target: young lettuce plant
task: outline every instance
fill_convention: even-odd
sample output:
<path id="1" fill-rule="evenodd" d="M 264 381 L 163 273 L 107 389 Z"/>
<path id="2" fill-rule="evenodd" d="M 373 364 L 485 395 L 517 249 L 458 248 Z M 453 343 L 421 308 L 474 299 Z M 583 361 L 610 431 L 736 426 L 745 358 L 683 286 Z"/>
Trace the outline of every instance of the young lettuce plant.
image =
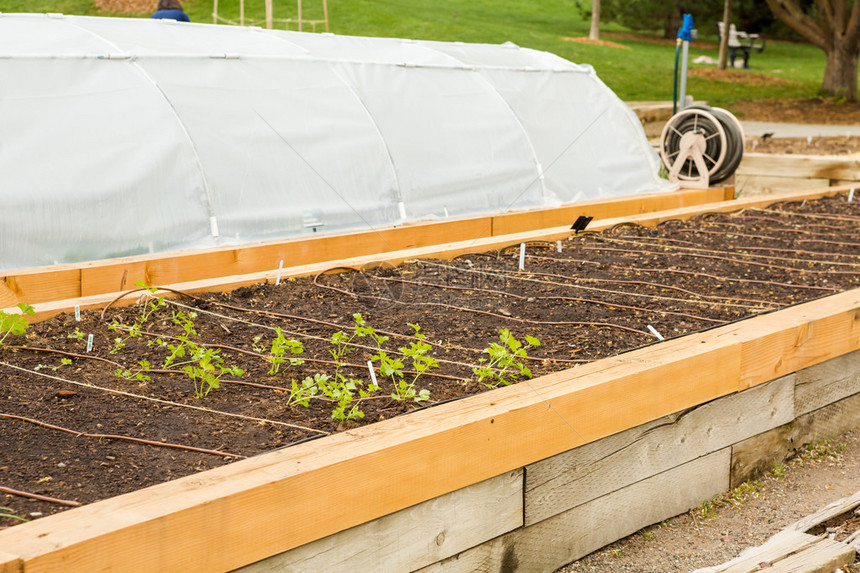
<path id="1" fill-rule="evenodd" d="M 525 345 L 514 337 L 508 329 L 499 329 L 499 336 L 501 344 L 493 342 L 483 351 L 490 356 L 489 361 L 485 359 L 480 359 L 482 366 L 473 368 L 473 372 L 478 376 L 479 382 L 484 383 L 487 388 L 495 388 L 501 385 L 510 385 L 519 378 L 532 378 L 531 370 L 524 365 L 523 359 L 527 358 L 528 350 L 541 346 L 540 341 L 532 336 L 525 335 Z"/>

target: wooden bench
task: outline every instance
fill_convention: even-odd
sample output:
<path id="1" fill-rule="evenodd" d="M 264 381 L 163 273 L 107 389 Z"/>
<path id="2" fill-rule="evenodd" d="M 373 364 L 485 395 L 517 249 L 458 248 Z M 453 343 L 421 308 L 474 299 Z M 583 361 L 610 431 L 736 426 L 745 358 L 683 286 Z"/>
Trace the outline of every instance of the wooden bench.
<path id="1" fill-rule="evenodd" d="M 729 56 L 731 67 L 734 68 L 735 59 L 739 53 L 743 59 L 743 68 L 749 68 L 748 62 L 751 51 L 755 51 L 762 52 L 765 47 L 765 40 L 758 34 L 749 34 L 745 32 L 737 30 L 735 25 L 731 24 L 729 30 L 728 46 L 730 51 Z M 722 40 L 724 30 L 724 22 L 717 22 L 718 33 Z"/>

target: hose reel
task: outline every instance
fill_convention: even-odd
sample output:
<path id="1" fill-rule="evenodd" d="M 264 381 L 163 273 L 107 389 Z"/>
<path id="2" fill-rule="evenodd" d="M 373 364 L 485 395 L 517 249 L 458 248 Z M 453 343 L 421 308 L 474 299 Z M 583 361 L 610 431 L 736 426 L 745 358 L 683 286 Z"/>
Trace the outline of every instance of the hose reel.
<path id="1" fill-rule="evenodd" d="M 669 180 L 674 183 L 682 183 L 685 187 L 705 188 L 728 179 L 736 170 L 742 159 L 744 143 L 744 135 L 742 127 L 736 117 L 727 110 L 698 105 L 688 107 L 670 118 L 663 130 L 660 141 L 660 154 L 663 164 L 669 172 Z"/>

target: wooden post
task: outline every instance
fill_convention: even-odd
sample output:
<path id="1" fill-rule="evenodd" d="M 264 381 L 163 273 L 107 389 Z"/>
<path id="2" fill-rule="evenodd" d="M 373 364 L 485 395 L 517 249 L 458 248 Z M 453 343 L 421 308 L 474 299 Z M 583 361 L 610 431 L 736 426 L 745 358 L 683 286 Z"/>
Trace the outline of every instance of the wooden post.
<path id="1" fill-rule="evenodd" d="M 266 25 L 267 29 L 272 29 L 273 27 L 272 0 L 265 0 L 266 21 Z"/>
<path id="2" fill-rule="evenodd" d="M 732 17 L 732 0 L 725 0 L 724 4 L 723 27 L 723 32 L 720 38 L 719 54 L 718 61 L 718 69 L 725 70 L 727 66 L 728 50 L 728 40 Z"/>
<path id="3" fill-rule="evenodd" d="M 324 15 L 325 29 L 326 33 L 330 33 L 327 5 L 327 0 L 323 0 L 323 7 Z"/>
<path id="4" fill-rule="evenodd" d="M 244 0 L 240 0 L 240 26 L 244 26 L 244 16 L 245 12 L 244 5 Z"/>
<path id="5" fill-rule="evenodd" d="M 218 0 L 214 0 L 213 5 L 213 24 L 217 24 L 218 2 Z"/>
<path id="6" fill-rule="evenodd" d="M 595 41 L 599 40 L 599 31 L 600 15 L 601 5 L 600 0 L 592 0 L 592 13 L 590 30 L 589 35 L 589 39 Z"/>
<path id="7" fill-rule="evenodd" d="M 298 31 L 302 32 L 302 0 L 297 0 L 298 10 Z"/>

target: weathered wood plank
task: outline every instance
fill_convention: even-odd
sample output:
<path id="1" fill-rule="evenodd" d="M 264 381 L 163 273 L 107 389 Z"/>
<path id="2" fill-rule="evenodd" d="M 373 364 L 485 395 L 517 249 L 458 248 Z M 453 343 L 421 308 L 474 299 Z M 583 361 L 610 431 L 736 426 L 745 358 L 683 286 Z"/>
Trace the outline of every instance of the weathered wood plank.
<path id="1" fill-rule="evenodd" d="M 783 177 L 814 178 L 832 180 L 848 180 L 855 181 L 860 179 L 860 160 L 850 156 L 836 156 L 802 155 L 798 154 L 784 155 L 760 153 L 745 153 L 736 173 L 740 175 L 778 175 Z"/>
<path id="2" fill-rule="evenodd" d="M 806 548 L 813 546 L 818 542 L 820 538 L 796 531 L 781 531 L 762 545 L 746 549 L 737 558 L 716 566 L 697 569 L 694 573 L 749 573 L 758 569 L 761 562 L 771 562 L 782 558 L 794 551 L 801 551 Z"/>
<path id="3" fill-rule="evenodd" d="M 523 522 L 522 503 L 523 471 L 519 469 L 428 501 L 240 569 L 241 573 L 357 571 L 412 571 L 453 555 L 522 526 Z"/>
<path id="4" fill-rule="evenodd" d="M 796 372 L 795 411 L 798 416 L 820 408 L 854 394 L 860 392 L 860 351 L 855 351 L 832 359 L 820 364 Z"/>
<path id="5" fill-rule="evenodd" d="M 830 179 L 819 179 L 755 175 L 738 175 L 736 186 L 740 197 L 748 197 L 779 194 L 791 191 L 801 191 L 819 189 L 830 185 Z"/>
<path id="6" fill-rule="evenodd" d="M 860 393 L 801 416 L 792 422 L 733 445 L 731 487 L 735 487 L 745 481 L 772 469 L 775 465 L 793 456 L 806 445 L 820 440 L 834 437 L 860 426 Z"/>
<path id="7" fill-rule="evenodd" d="M 681 513 L 728 489 L 729 449 L 724 449 L 644 480 L 523 529 L 515 531 L 490 542 L 423 569 L 421 573 L 482 572 L 515 571 L 519 573 L 551 571 L 646 526 Z"/>
<path id="8" fill-rule="evenodd" d="M 743 392 L 724 397 L 687 411 L 673 414 L 527 466 L 526 475 L 525 524 L 530 525 L 588 501 L 771 429 L 793 421 L 793 380 L 784 378 Z"/>
<path id="9" fill-rule="evenodd" d="M 855 550 L 850 546 L 827 539 L 820 539 L 816 544 L 775 563 L 771 569 L 775 573 L 832 573 L 840 567 L 854 563 Z"/>

